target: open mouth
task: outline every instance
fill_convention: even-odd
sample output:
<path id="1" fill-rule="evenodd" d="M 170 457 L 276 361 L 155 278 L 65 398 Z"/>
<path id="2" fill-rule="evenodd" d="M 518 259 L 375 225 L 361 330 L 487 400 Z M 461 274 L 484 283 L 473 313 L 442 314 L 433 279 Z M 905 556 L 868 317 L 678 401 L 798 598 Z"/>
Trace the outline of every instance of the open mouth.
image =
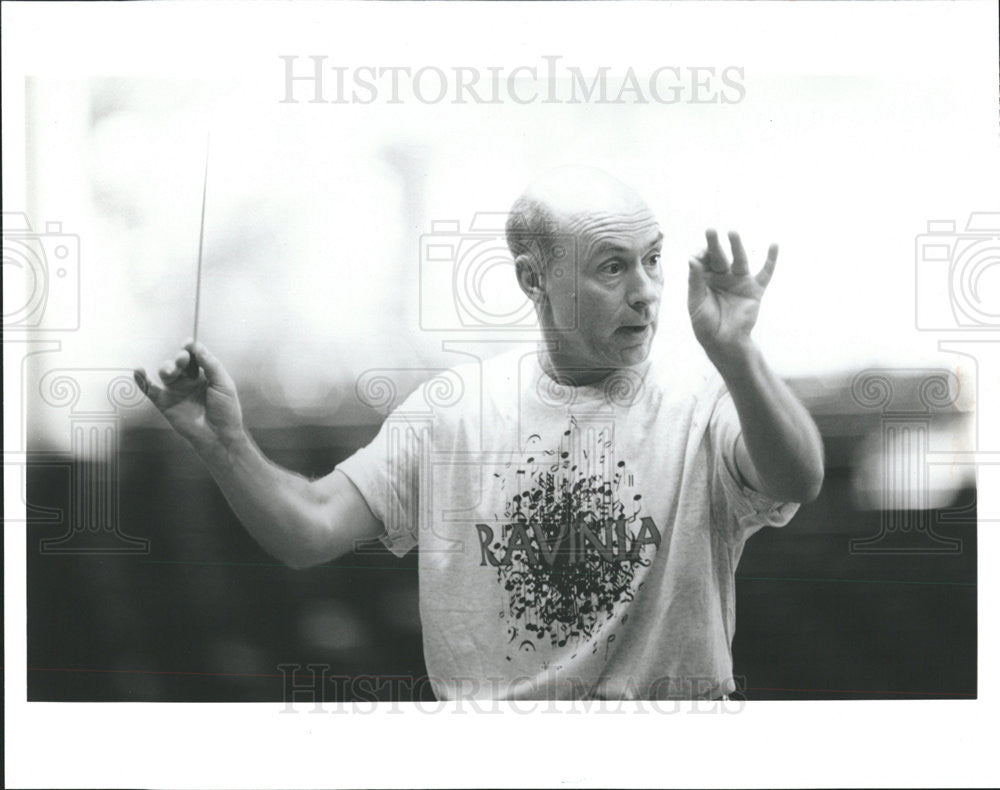
<path id="1" fill-rule="evenodd" d="M 650 324 L 632 325 L 619 327 L 616 331 L 624 344 L 628 347 L 643 345 L 649 340 L 652 332 L 652 328 Z"/>

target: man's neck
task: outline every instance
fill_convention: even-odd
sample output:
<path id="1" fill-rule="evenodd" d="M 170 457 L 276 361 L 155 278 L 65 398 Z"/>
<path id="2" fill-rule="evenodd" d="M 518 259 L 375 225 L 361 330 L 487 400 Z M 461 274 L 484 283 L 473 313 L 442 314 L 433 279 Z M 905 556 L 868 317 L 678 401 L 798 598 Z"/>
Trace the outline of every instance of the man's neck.
<path id="1" fill-rule="evenodd" d="M 600 383 L 618 371 L 625 369 L 644 375 L 650 363 L 650 357 L 637 365 L 625 367 L 593 367 L 574 359 L 569 358 L 554 351 L 543 341 L 538 347 L 538 360 L 542 371 L 557 383 L 566 386 L 586 386 Z"/>

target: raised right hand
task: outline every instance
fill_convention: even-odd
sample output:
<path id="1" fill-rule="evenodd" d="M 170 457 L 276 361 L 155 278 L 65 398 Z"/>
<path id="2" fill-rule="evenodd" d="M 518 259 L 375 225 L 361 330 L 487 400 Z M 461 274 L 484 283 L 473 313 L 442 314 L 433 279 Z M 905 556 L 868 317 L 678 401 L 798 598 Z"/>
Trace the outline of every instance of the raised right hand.
<path id="1" fill-rule="evenodd" d="M 163 415 L 174 430 L 189 442 L 200 455 L 207 457 L 226 452 L 246 437 L 241 408 L 233 380 L 218 360 L 200 342 L 188 341 L 172 361 L 165 362 L 158 371 L 162 386 L 150 380 L 144 368 L 136 368 L 133 373 L 136 383 Z M 189 366 L 199 372 L 195 379 L 188 371 Z M 191 365 L 192 356 L 197 366 Z"/>

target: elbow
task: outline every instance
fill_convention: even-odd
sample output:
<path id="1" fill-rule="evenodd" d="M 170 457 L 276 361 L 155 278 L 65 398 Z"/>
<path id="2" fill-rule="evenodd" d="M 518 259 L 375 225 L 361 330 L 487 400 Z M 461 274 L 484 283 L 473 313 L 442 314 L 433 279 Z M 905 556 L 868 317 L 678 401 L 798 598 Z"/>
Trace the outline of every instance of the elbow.
<path id="1" fill-rule="evenodd" d="M 340 556 L 339 554 L 331 556 L 311 551 L 301 551 L 285 555 L 282 559 L 283 564 L 287 567 L 293 570 L 303 570 L 317 566 Z"/>
<path id="2" fill-rule="evenodd" d="M 317 566 L 338 559 L 348 553 L 348 549 L 345 547 L 313 542 L 308 544 L 299 546 L 294 550 L 287 551 L 279 558 L 285 566 L 293 570 L 302 570 Z"/>
<path id="3" fill-rule="evenodd" d="M 338 538 L 335 532 L 324 525 L 323 515 L 319 509 L 314 508 L 299 514 L 300 517 L 290 521 L 284 532 L 280 553 L 276 555 L 289 569 L 302 570 L 317 566 L 338 558 L 347 553 L 347 549 Z"/>
<path id="4" fill-rule="evenodd" d="M 802 495 L 795 500 L 803 504 L 809 503 L 815 501 L 818 497 L 822 489 L 823 479 L 823 474 L 821 473 L 816 477 L 809 481 L 802 491 Z"/>
<path id="5" fill-rule="evenodd" d="M 821 492 L 825 477 L 825 452 L 820 439 L 817 449 L 816 457 L 809 471 L 805 492 L 806 496 L 801 503 L 807 503 L 816 500 Z"/>
<path id="6" fill-rule="evenodd" d="M 805 504 L 816 500 L 821 492 L 824 479 L 824 471 L 822 463 L 808 469 L 801 469 L 798 474 L 786 476 L 778 484 L 765 485 L 763 493 L 777 501 Z"/>
<path id="7" fill-rule="evenodd" d="M 303 570 L 312 566 L 314 563 L 304 558 L 296 556 L 290 556 L 282 559 L 283 564 L 287 567 L 293 570 Z"/>
<path id="8" fill-rule="evenodd" d="M 308 546 L 300 544 L 292 548 L 286 548 L 278 558 L 287 567 L 293 570 L 303 570 L 319 564 L 318 553 Z"/>
<path id="9" fill-rule="evenodd" d="M 825 475 L 824 465 L 821 459 L 814 467 L 808 470 L 804 470 L 802 477 L 797 483 L 794 495 L 790 500 L 804 504 L 809 503 L 817 499 L 822 489 Z"/>
<path id="10" fill-rule="evenodd" d="M 803 463 L 799 470 L 799 474 L 794 476 L 792 488 L 787 499 L 801 504 L 805 504 L 815 501 L 821 492 L 825 476 L 825 454 L 821 439 L 817 436 L 817 440 L 810 454 L 812 458 Z"/>

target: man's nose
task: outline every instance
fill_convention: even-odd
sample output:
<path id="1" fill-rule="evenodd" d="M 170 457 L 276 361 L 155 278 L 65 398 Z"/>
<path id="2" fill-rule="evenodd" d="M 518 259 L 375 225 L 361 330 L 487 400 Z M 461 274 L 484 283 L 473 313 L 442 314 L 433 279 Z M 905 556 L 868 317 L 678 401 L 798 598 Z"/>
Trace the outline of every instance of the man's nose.
<path id="1" fill-rule="evenodd" d="M 634 269 L 629 281 L 629 286 L 627 294 L 627 299 L 630 306 L 638 310 L 654 305 L 658 301 L 660 294 L 659 282 L 641 262 Z"/>

